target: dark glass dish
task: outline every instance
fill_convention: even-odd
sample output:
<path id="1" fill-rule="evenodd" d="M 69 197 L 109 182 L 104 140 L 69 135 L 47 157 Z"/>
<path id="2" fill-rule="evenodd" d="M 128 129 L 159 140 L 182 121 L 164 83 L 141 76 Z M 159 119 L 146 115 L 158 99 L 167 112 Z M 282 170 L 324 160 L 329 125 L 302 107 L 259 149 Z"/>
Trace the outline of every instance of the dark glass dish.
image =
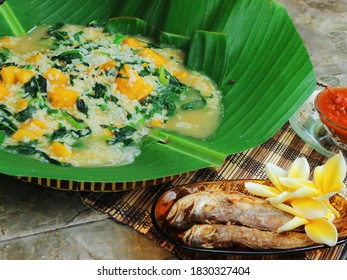
<path id="1" fill-rule="evenodd" d="M 162 237 L 172 244 L 177 247 L 194 253 L 215 254 L 244 255 L 269 255 L 292 254 L 304 253 L 308 251 L 331 248 L 330 246 L 318 244 L 313 246 L 290 249 L 281 249 L 257 250 L 246 247 L 239 246 L 235 247 L 221 249 L 197 248 L 185 245 L 181 241 L 179 237 L 180 232 L 171 227 L 165 219 L 174 203 L 179 199 L 189 194 L 201 191 L 208 191 L 221 190 L 227 192 L 238 191 L 248 195 L 252 195 L 245 189 L 244 182 L 252 182 L 271 185 L 271 181 L 257 180 L 225 180 L 227 181 L 203 182 L 176 187 L 166 191 L 158 195 L 155 200 L 151 210 L 151 216 L 153 224 Z M 331 198 L 331 203 L 340 213 L 342 218 L 347 218 L 347 202 L 341 195 L 336 195 Z M 339 245 L 347 241 L 347 237 L 342 239 L 339 239 L 336 245 Z"/>

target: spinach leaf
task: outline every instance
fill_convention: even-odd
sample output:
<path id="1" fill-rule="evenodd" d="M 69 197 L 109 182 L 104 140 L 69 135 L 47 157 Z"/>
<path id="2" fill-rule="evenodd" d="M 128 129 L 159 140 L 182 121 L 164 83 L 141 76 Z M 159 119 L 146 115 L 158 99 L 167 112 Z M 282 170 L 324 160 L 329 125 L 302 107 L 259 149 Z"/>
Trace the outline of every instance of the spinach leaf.
<path id="1" fill-rule="evenodd" d="M 79 111 L 88 117 L 88 107 L 83 99 L 78 98 L 76 102 L 76 106 L 78 110 Z"/>
<path id="2" fill-rule="evenodd" d="M 61 23 L 57 23 L 49 27 L 47 31 L 47 34 L 50 35 L 55 31 L 63 27 L 64 25 L 64 23 L 59 22 Z"/>
<path id="3" fill-rule="evenodd" d="M 66 163 L 58 161 L 59 160 L 54 159 L 44 152 L 36 149 L 36 154 L 37 154 L 42 158 L 49 163 L 61 166 L 71 166 L 71 164 L 70 163 Z"/>
<path id="4" fill-rule="evenodd" d="M 94 20 L 90 22 L 85 26 L 90 27 L 99 27 L 99 25 L 97 21 L 95 20 Z"/>
<path id="5" fill-rule="evenodd" d="M 37 75 L 39 76 L 35 76 L 30 80 L 24 84 L 24 89 L 26 93 L 35 98 L 38 96 L 38 93 L 46 93 L 47 91 L 47 80 L 41 75 Z"/>
<path id="6" fill-rule="evenodd" d="M 101 127 L 110 129 L 114 134 L 114 135 L 112 138 L 112 139 L 106 141 L 108 145 L 113 145 L 117 143 L 122 143 L 126 146 L 129 146 L 132 142 L 133 144 L 133 140 L 131 137 L 133 134 L 137 129 L 133 127 L 129 126 L 125 126 L 121 128 L 118 128 L 111 125 L 101 125 Z"/>
<path id="7" fill-rule="evenodd" d="M 7 60 L 10 56 L 11 55 L 11 51 L 8 48 L 4 47 L 0 47 L 0 65 L 3 65 Z"/>
<path id="8" fill-rule="evenodd" d="M 113 95 L 110 96 L 110 101 L 116 104 L 117 104 L 119 100 L 117 99 L 119 98 L 117 98 Z"/>
<path id="9" fill-rule="evenodd" d="M 33 113 L 37 110 L 36 108 L 32 106 L 28 106 L 27 108 L 15 114 L 14 117 L 17 121 L 22 122 L 24 122 L 32 117 Z"/>
<path id="10" fill-rule="evenodd" d="M 46 36 L 43 37 L 43 39 L 48 39 L 46 38 L 52 37 L 56 39 L 58 40 L 56 41 L 65 41 L 69 39 L 68 33 L 64 31 L 58 30 L 61 29 L 64 25 L 64 23 L 58 23 L 47 29 Z"/>
<path id="11" fill-rule="evenodd" d="M 146 66 L 143 68 L 144 69 L 138 72 L 139 76 L 143 77 L 151 75 L 152 73 L 149 67 L 147 66 Z"/>
<path id="12" fill-rule="evenodd" d="M 58 60 L 63 61 L 67 64 L 71 64 L 73 59 L 83 60 L 83 56 L 78 49 L 74 49 L 62 53 L 58 55 L 52 57 L 53 60 Z"/>
<path id="13" fill-rule="evenodd" d="M 168 85 L 164 85 L 160 87 L 157 91 L 159 94 L 156 96 L 152 96 L 150 95 L 141 102 L 141 104 L 145 104 L 147 102 L 152 103 L 152 112 L 147 114 L 147 118 L 154 114 L 156 112 L 161 112 L 166 109 L 167 113 L 167 116 L 172 116 L 176 114 L 177 108 L 176 104 L 180 97 L 180 94 L 184 92 L 188 87 L 188 86 L 184 84 L 179 82 L 174 76 L 164 69 L 165 76 L 168 81 Z"/>
<path id="14" fill-rule="evenodd" d="M 2 131 L 6 133 L 7 135 L 11 135 L 12 134 L 18 130 L 17 126 L 9 119 L 5 117 L 1 116 L 0 117 L 0 131 Z"/>
<path id="15" fill-rule="evenodd" d="M 60 112 L 63 118 L 67 120 L 73 127 L 80 129 L 85 128 L 86 125 L 85 125 L 84 121 L 75 117 L 69 113 L 63 110 L 60 110 Z"/>
<path id="16" fill-rule="evenodd" d="M 128 35 L 119 34 L 115 34 L 115 38 L 113 42 L 113 44 L 119 44 L 125 39 L 129 37 Z"/>
<path id="17" fill-rule="evenodd" d="M 81 130 L 71 130 L 71 133 L 73 137 L 78 138 L 84 137 L 89 135 L 93 132 L 92 131 L 90 127 L 85 128 L 87 129 Z"/>
<path id="18" fill-rule="evenodd" d="M 159 82 L 165 86 L 169 85 L 169 79 L 167 79 L 167 74 L 166 74 L 167 72 L 163 66 L 160 66 L 158 75 L 159 77 Z"/>
<path id="19" fill-rule="evenodd" d="M 67 32 L 63 31 L 56 31 L 52 32 L 50 36 L 55 38 L 59 41 L 65 41 L 69 40 L 69 37 Z"/>
<path id="20" fill-rule="evenodd" d="M 0 64 L 0 70 L 6 67 L 11 66 L 18 66 L 16 63 L 12 62 L 6 62 L 8 63 L 4 62 L 6 63 Z"/>
<path id="21" fill-rule="evenodd" d="M 67 128 L 61 124 L 59 124 L 58 129 L 54 130 L 54 131 L 50 137 L 50 141 L 53 141 L 57 139 L 62 138 L 67 135 L 69 134 L 69 132 Z"/>
<path id="22" fill-rule="evenodd" d="M 181 101 L 185 102 L 179 106 L 183 110 L 197 110 L 203 108 L 206 104 L 207 103 L 205 98 L 201 95 L 201 92 L 193 88 L 189 87 L 181 96 Z"/>
<path id="23" fill-rule="evenodd" d="M 8 110 L 6 105 L 4 104 L 0 104 L 0 113 L 1 111 L 0 115 L 11 116 L 12 116 L 12 113 Z"/>
<path id="24" fill-rule="evenodd" d="M 84 33 L 84 32 L 82 29 L 81 31 L 77 32 L 73 35 L 74 40 L 78 42 L 79 43 L 81 43 L 81 38 L 80 38 Z"/>
<path id="25" fill-rule="evenodd" d="M 67 163 L 63 163 L 55 159 L 54 159 L 44 152 L 35 148 L 35 143 L 29 142 L 27 143 L 21 143 L 17 145 L 9 145 L 5 147 L 8 151 L 19 154 L 31 156 L 35 155 L 35 154 L 42 158 L 46 161 L 50 163 L 62 166 L 69 166 L 71 165 Z"/>
<path id="26" fill-rule="evenodd" d="M 34 155 L 36 152 L 36 148 L 31 144 L 33 143 L 30 142 L 26 143 L 21 143 L 17 145 L 10 145 L 6 146 L 6 149 L 10 151 L 18 154 L 29 155 Z"/>
<path id="27" fill-rule="evenodd" d="M 61 124 L 59 124 L 59 127 L 49 136 L 48 136 L 51 142 L 57 139 L 61 139 L 65 137 L 66 136 L 70 136 L 74 138 L 79 138 L 87 136 L 91 134 L 92 132 L 91 128 L 87 127 L 86 129 L 80 130 L 70 130 Z"/>
<path id="28" fill-rule="evenodd" d="M 172 92 L 168 89 L 161 91 L 160 95 L 151 97 L 152 108 L 153 108 L 148 117 L 152 115 L 156 112 L 161 112 L 166 109 L 168 117 L 169 116 L 174 116 L 177 110 L 176 102 L 179 100 L 179 95 L 173 92 Z"/>
<path id="29" fill-rule="evenodd" d="M 103 98 L 105 99 L 107 91 L 107 86 L 103 84 L 97 82 L 92 89 L 93 89 L 94 95 L 89 95 L 95 98 Z"/>

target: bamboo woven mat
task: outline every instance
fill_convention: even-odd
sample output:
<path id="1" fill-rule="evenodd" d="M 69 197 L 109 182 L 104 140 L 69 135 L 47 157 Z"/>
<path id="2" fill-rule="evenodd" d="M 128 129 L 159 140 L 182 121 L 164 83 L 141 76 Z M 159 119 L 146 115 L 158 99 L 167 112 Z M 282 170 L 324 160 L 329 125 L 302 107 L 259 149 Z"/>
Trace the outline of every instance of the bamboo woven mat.
<path id="1" fill-rule="evenodd" d="M 231 179 L 267 179 L 265 174 L 264 167 L 267 162 L 271 162 L 287 170 L 292 162 L 298 157 L 306 156 L 312 171 L 315 166 L 323 164 L 328 159 L 311 148 L 294 132 L 289 123 L 286 123 L 273 137 L 258 147 L 236 154 L 229 156 L 223 165 L 218 169 L 208 168 L 196 171 L 170 182 L 148 187 L 135 191 L 111 193 L 85 193 L 81 196 L 89 206 L 109 215 L 115 221 L 129 226 L 145 235 L 154 242 L 176 255 L 180 259 L 310 259 L 329 260 L 346 259 L 347 253 L 347 245 L 346 243 L 330 248 L 293 254 L 265 255 L 254 255 L 250 256 L 238 255 L 211 255 L 192 253 L 176 247 L 166 241 L 161 237 L 152 224 L 150 213 L 153 202 L 156 196 L 163 191 L 176 186 L 198 182 Z"/>

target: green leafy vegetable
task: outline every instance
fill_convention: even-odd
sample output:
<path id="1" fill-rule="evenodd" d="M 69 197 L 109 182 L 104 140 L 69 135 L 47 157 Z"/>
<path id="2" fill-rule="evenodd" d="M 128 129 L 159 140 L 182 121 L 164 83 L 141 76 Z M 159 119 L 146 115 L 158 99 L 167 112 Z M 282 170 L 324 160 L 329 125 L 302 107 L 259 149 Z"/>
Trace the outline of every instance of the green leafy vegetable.
<path id="1" fill-rule="evenodd" d="M 157 90 L 159 94 L 156 96 L 149 96 L 140 103 L 145 104 L 147 102 L 152 104 L 152 110 L 148 115 L 147 111 L 147 118 L 151 117 L 155 112 L 159 112 L 163 110 L 167 110 L 167 116 L 172 116 L 176 114 L 177 110 L 177 103 L 179 100 L 182 93 L 187 90 L 188 86 L 180 82 L 176 78 L 163 68 L 161 68 L 162 74 L 158 73 L 158 75 L 165 75 L 162 79 L 168 80 L 167 85 L 164 85 Z"/>
<path id="2" fill-rule="evenodd" d="M 180 108 L 183 110 L 197 110 L 202 108 L 205 107 L 206 103 L 207 103 L 205 98 L 201 95 L 201 92 L 193 88 L 189 87 L 186 91 L 182 93 L 180 100 L 180 104 L 181 102 Z"/>
<path id="3" fill-rule="evenodd" d="M 87 136 L 91 134 L 92 132 L 92 131 L 88 126 L 86 129 L 76 130 L 70 130 L 61 124 L 60 123 L 58 129 L 54 130 L 54 132 L 50 135 L 48 136 L 51 142 L 58 139 L 61 139 L 68 136 L 70 137 L 70 136 L 74 138 L 79 138 Z"/>
<path id="4" fill-rule="evenodd" d="M 43 37 L 43 39 L 49 39 L 47 38 L 51 37 L 55 38 L 58 41 L 65 41 L 69 39 L 68 33 L 64 31 L 58 30 L 60 29 L 66 24 L 62 23 L 58 23 L 51 26 L 49 27 L 46 33 L 46 36 Z"/>
<path id="5" fill-rule="evenodd" d="M 107 128 L 113 132 L 115 134 L 114 135 L 111 140 L 107 140 L 108 145 L 113 145 L 117 143 L 122 143 L 126 146 L 130 145 L 133 141 L 133 140 L 131 137 L 133 134 L 137 129 L 133 127 L 129 126 L 125 126 L 121 128 L 115 127 L 111 125 L 102 125 L 103 128 Z"/>
<path id="6" fill-rule="evenodd" d="M 61 162 L 51 157 L 44 152 L 35 148 L 35 144 L 31 142 L 27 142 L 29 143 L 23 143 L 16 145 L 8 145 L 7 144 L 6 149 L 14 153 L 30 156 L 36 155 L 40 157 L 46 161 L 53 164 L 63 166 L 70 166 L 70 164 L 64 163 Z"/>
<path id="7" fill-rule="evenodd" d="M 27 108 L 15 114 L 14 117 L 17 121 L 22 122 L 24 122 L 31 118 L 33 114 L 37 109 L 36 108 L 32 106 L 28 106 Z"/>
<path id="8" fill-rule="evenodd" d="M 58 129 L 54 130 L 54 131 L 50 136 L 50 141 L 54 141 L 54 140 L 62 138 L 69 134 L 69 132 L 67 128 L 60 123 L 59 122 Z"/>
<path id="9" fill-rule="evenodd" d="M 0 117 L 0 130 L 4 132 L 8 135 L 10 135 L 17 131 L 18 128 L 17 127 L 11 120 L 5 117 L 1 116 Z"/>
<path id="10" fill-rule="evenodd" d="M 95 85 L 93 87 L 93 92 L 94 94 L 90 96 L 93 96 L 95 98 L 104 98 L 105 100 L 107 91 L 107 86 L 103 84 L 99 83 L 95 83 Z"/>
<path id="11" fill-rule="evenodd" d="M 11 116 L 12 116 L 12 113 L 10 112 L 5 104 L 0 104 L 0 115 Z"/>
<path id="12" fill-rule="evenodd" d="M 29 143 L 23 143 L 16 145 L 7 145 L 6 148 L 7 149 L 10 151 L 21 154 L 26 155 L 33 155 L 36 153 L 36 149 L 31 142 L 27 142 Z"/>
<path id="13" fill-rule="evenodd" d="M 67 51 L 60 54 L 56 56 L 53 56 L 52 59 L 56 59 L 64 62 L 67 64 L 71 64 L 73 59 L 82 60 L 83 60 L 83 56 L 78 49 L 72 49 L 74 50 Z"/>
<path id="14" fill-rule="evenodd" d="M 74 40 L 80 43 L 81 42 L 81 38 L 80 38 L 84 33 L 82 30 L 78 32 L 76 32 L 73 36 Z"/>
<path id="15" fill-rule="evenodd" d="M 79 111 L 88 117 L 88 107 L 84 101 L 83 99 L 79 98 L 76 101 L 76 106 L 78 110 Z"/>
<path id="16" fill-rule="evenodd" d="M 10 56 L 11 55 L 11 51 L 8 48 L 4 47 L 0 47 L 0 66 L 3 65 Z"/>
<path id="17" fill-rule="evenodd" d="M 86 127 L 86 125 L 84 121 L 75 117 L 69 113 L 63 110 L 60 110 L 61 116 L 69 122 L 72 126 L 76 128 L 81 129 Z"/>
<path id="18" fill-rule="evenodd" d="M 159 79 L 160 83 L 164 85 L 165 86 L 169 85 L 169 79 L 167 79 L 165 68 L 162 66 L 160 66 L 159 71 Z"/>
<path id="19" fill-rule="evenodd" d="M 113 42 L 115 44 L 119 44 L 125 39 L 129 37 L 128 35 L 119 34 L 115 34 L 115 38 Z"/>
<path id="20" fill-rule="evenodd" d="M 47 80 L 41 75 L 37 75 L 39 76 L 34 76 L 33 78 L 24 84 L 24 89 L 26 93 L 35 98 L 38 97 L 38 93 L 46 93 L 47 91 Z"/>

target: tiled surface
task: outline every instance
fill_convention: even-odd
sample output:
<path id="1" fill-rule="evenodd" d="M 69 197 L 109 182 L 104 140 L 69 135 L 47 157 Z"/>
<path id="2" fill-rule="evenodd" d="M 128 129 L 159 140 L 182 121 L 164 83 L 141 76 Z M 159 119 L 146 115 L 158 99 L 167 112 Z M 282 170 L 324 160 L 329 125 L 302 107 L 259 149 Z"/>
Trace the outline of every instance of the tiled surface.
<path id="1" fill-rule="evenodd" d="M 279 0 L 286 8 L 303 40 L 310 55 L 316 74 L 318 81 L 330 86 L 347 86 L 347 20 L 347 0 Z"/>
<path id="2" fill-rule="evenodd" d="M 165 259 L 172 258 L 172 256 L 139 233 L 109 219 L 105 215 L 95 211 L 84 204 L 78 195 L 54 190 L 34 185 L 27 184 L 10 177 L 0 175 L 0 259 L 133 259 Z"/>
<path id="3" fill-rule="evenodd" d="M 125 226 L 115 223 L 102 214 L 96 212 L 84 204 L 77 194 L 74 195 L 24 183 L 0 174 L 0 259 L 172 259 L 173 256 L 137 232 Z M 279 0 L 286 7 L 305 43 L 312 60 L 318 80 L 331 86 L 347 86 L 347 0 Z"/>

